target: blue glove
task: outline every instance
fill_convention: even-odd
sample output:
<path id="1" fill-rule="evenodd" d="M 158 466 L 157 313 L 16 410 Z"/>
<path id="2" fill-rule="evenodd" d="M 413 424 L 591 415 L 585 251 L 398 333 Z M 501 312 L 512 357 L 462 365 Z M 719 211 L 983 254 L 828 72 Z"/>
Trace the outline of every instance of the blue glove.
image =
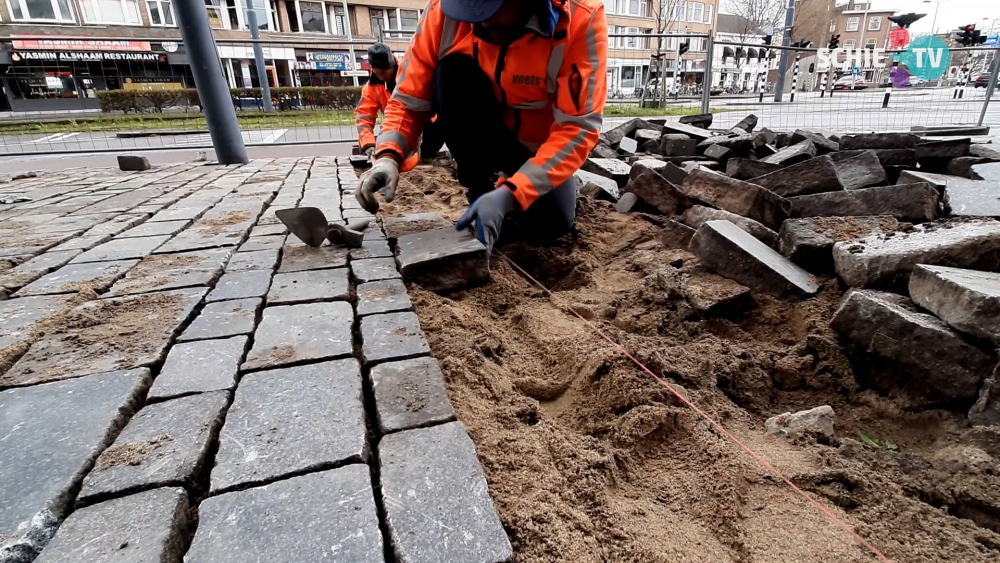
<path id="1" fill-rule="evenodd" d="M 518 207 L 517 201 L 512 192 L 505 187 L 500 187 L 478 198 L 458 221 L 456 225 L 456 230 L 466 230 L 475 219 L 476 223 L 476 237 L 491 251 L 499 235 L 502 223 L 506 215 Z"/>

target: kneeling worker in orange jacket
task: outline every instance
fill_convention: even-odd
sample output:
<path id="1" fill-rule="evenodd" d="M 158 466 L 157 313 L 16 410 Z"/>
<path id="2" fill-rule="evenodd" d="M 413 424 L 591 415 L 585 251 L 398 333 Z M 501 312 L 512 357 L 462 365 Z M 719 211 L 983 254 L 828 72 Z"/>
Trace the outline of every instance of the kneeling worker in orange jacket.
<path id="1" fill-rule="evenodd" d="M 392 93 L 396 85 L 396 78 L 398 65 L 395 57 L 387 46 L 381 43 L 376 43 L 368 49 L 368 61 L 371 68 L 371 75 L 367 84 L 362 87 L 361 99 L 355 112 L 359 146 L 364 153 L 371 157 L 374 153 L 376 141 L 374 130 L 379 112 L 384 112 L 388 104 Z"/>
<path id="2" fill-rule="evenodd" d="M 576 185 L 573 176 L 598 141 L 606 96 L 607 28 L 603 0 L 431 0 L 399 70 L 397 86 L 387 106 L 372 168 L 362 176 L 356 195 L 363 207 L 373 213 L 379 208 L 374 194 L 385 187 L 385 201 L 393 200 L 401 171 L 413 169 L 408 158 L 414 153 L 426 123 L 436 111 L 441 135 L 452 153 L 460 183 L 468 189 L 469 209 L 456 225 L 461 230 L 475 222 L 477 238 L 492 249 L 505 216 L 516 212 L 516 221 L 531 237 L 554 238 L 571 231 L 575 219 Z"/>

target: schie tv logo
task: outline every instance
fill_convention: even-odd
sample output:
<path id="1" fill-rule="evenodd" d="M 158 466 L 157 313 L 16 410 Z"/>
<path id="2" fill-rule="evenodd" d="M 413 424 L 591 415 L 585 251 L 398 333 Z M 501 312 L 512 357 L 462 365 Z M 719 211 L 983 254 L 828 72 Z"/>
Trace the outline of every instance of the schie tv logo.
<path id="1" fill-rule="evenodd" d="M 893 67 L 891 73 L 893 85 L 897 87 L 907 86 L 911 75 L 924 80 L 936 80 L 945 74 L 951 63 L 950 51 L 944 41 L 934 36 L 925 36 L 912 41 L 904 52 L 889 56 L 885 49 L 854 49 L 838 48 L 833 50 L 826 48 L 818 50 L 818 72 L 825 72 L 831 68 L 845 72 L 850 72 L 852 68 L 886 68 L 894 61 L 899 62 L 899 67 Z"/>

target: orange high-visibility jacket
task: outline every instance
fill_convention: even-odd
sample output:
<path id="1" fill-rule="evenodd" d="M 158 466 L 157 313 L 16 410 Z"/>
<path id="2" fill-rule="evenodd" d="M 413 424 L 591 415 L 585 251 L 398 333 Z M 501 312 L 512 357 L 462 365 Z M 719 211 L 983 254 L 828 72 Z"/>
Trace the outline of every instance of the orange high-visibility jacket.
<path id="1" fill-rule="evenodd" d="M 440 58 L 452 53 L 462 53 L 475 57 L 486 75 L 492 79 L 497 98 L 505 107 L 505 122 L 527 148 L 537 153 L 506 181 L 523 210 L 531 205 L 537 198 L 565 182 L 578 170 L 598 141 L 606 95 L 607 47 L 607 23 L 602 0 L 551 0 L 559 15 L 552 37 L 546 37 L 530 32 L 507 46 L 494 45 L 473 36 L 473 25 L 452 20 L 444 16 L 437 0 L 430 0 L 400 67 L 396 88 L 386 109 L 375 154 L 393 153 L 402 162 L 417 149 L 421 132 L 431 114 L 435 69 Z M 409 170 L 407 162 L 403 162 L 402 170 Z"/>
<path id="2" fill-rule="evenodd" d="M 379 112 L 384 112 L 389 102 L 391 94 L 385 83 L 379 80 L 372 74 L 368 83 L 363 86 L 360 101 L 355 111 L 359 145 L 363 149 L 376 144 L 374 129 Z"/>

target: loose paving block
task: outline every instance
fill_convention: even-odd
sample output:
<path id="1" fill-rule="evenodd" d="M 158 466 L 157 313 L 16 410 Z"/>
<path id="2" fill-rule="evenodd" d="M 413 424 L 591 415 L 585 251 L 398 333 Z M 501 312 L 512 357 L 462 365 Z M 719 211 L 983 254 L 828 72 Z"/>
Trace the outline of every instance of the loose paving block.
<path id="1" fill-rule="evenodd" d="M 455 419 L 455 413 L 449 400 L 442 373 L 437 361 L 429 356 L 407 360 L 380 364 L 372 368 L 370 373 L 375 397 L 377 419 L 380 431 L 383 434 L 448 422 Z"/>
<path id="2" fill-rule="evenodd" d="M 454 561 L 501 562 L 511 560 L 513 553 L 507 535 L 494 509 L 474 445 L 460 421 L 386 435 L 379 444 L 379 460 L 381 471 L 381 488 L 386 524 L 397 559 L 414 563 Z"/>
<path id="3" fill-rule="evenodd" d="M 241 253 L 268 250 L 281 250 L 285 243 L 286 235 L 269 236 L 251 237 L 239 247 L 237 254 Z"/>
<path id="4" fill-rule="evenodd" d="M 917 165 L 916 151 L 912 149 L 880 149 L 875 151 L 880 163 L 883 167 L 890 166 L 902 166 L 911 168 L 915 168 Z"/>
<path id="5" fill-rule="evenodd" d="M 883 391 L 899 390 L 908 398 L 912 407 L 926 408 L 973 400 L 977 397 L 980 385 L 996 364 L 996 359 L 968 343 L 957 333 L 936 317 L 918 312 L 909 300 L 899 295 L 867 290 L 852 290 L 847 295 L 831 321 L 831 326 L 851 345 L 856 373 L 863 375 L 863 385 Z"/>
<path id="6" fill-rule="evenodd" d="M 326 245 L 316 248 L 311 247 L 301 244 L 286 244 L 282 251 L 282 256 L 278 272 L 283 273 L 332 268 L 342 268 L 346 266 L 349 251 L 346 247 Z"/>
<path id="7" fill-rule="evenodd" d="M 619 188 L 623 188 L 628 179 L 631 166 L 620 160 L 614 159 L 602 159 L 588 158 L 582 166 L 583 171 L 589 172 L 608 179 L 614 180 Z"/>
<path id="8" fill-rule="evenodd" d="M 124 278 L 115 283 L 112 287 L 109 296 L 116 296 L 203 285 L 210 285 L 218 279 L 233 249 L 214 249 L 185 253 L 147 256 L 126 274 Z"/>
<path id="9" fill-rule="evenodd" d="M 956 139 L 932 141 L 920 141 L 913 147 L 918 160 L 939 158 L 950 159 L 968 156 L 970 151 L 971 141 L 970 137 L 969 138 Z"/>
<path id="10" fill-rule="evenodd" d="M 817 150 L 815 145 L 811 141 L 807 140 L 802 142 L 791 145 L 780 150 L 776 153 L 761 159 L 763 162 L 788 166 L 813 158 L 817 155 Z"/>
<path id="11" fill-rule="evenodd" d="M 887 180 L 886 173 L 874 151 L 863 151 L 860 155 L 836 162 L 836 170 L 842 181 L 845 188 L 849 190 L 854 190 L 885 183 Z"/>
<path id="12" fill-rule="evenodd" d="M 215 494 L 234 487 L 268 482 L 280 477 L 326 466 L 367 461 L 368 452 L 360 370 L 356 360 L 347 359 L 249 374 L 242 378 L 219 438 L 219 447 L 211 477 L 211 491 Z"/>
<path id="13" fill-rule="evenodd" d="M 941 216 L 940 192 L 928 184 L 902 185 L 886 186 L 802 196 L 791 198 L 791 215 L 796 218 L 811 217 L 892 215 L 898 219 L 915 222 L 931 221 Z"/>
<path id="14" fill-rule="evenodd" d="M 127 372 L 115 372 L 0 392 L 0 426 L 5 434 L 0 442 L 0 522 L 0 545 L 26 553 L 25 560 L 30 560 L 51 538 L 59 524 L 72 508 L 78 487 L 95 460 L 138 407 L 151 381 L 149 370 L 141 369 Z"/>
<path id="15" fill-rule="evenodd" d="M 706 148 L 703 154 L 706 157 L 717 161 L 724 164 L 731 158 L 735 156 L 732 150 L 720 144 L 712 144 Z"/>
<path id="16" fill-rule="evenodd" d="M 800 266 L 813 273 L 833 273 L 834 267 L 832 250 L 836 242 L 855 241 L 874 234 L 895 232 L 898 228 L 898 221 L 889 215 L 876 217 L 834 217 L 791 219 L 785 221 L 779 233 L 779 252 Z"/>
<path id="17" fill-rule="evenodd" d="M 385 235 L 388 239 L 393 240 L 405 235 L 423 231 L 441 228 L 447 228 L 453 226 L 452 222 L 448 220 L 438 213 L 418 213 L 395 217 L 381 217 L 382 226 L 385 231 Z"/>
<path id="18" fill-rule="evenodd" d="M 190 549 L 184 559 L 186 563 L 244 563 L 250 561 L 291 562 L 332 561 L 381 563 L 384 559 L 382 539 L 369 471 L 366 465 L 356 464 L 296 477 L 267 485 L 208 498 L 199 505 L 199 524 Z"/>
<path id="19" fill-rule="evenodd" d="M 829 156 L 822 156 L 763 175 L 750 179 L 749 183 L 761 186 L 783 197 L 788 197 L 843 190 L 845 186 L 842 182 L 836 166 Z"/>
<path id="20" fill-rule="evenodd" d="M 670 216 L 682 213 L 686 209 L 692 205 L 691 201 L 675 186 L 658 173 L 651 170 L 645 170 L 627 184 L 625 188 L 626 192 L 635 194 L 643 201 L 652 206 L 665 215 Z"/>
<path id="21" fill-rule="evenodd" d="M 664 124 L 663 129 L 664 133 L 675 133 L 684 134 L 699 141 L 707 139 L 713 136 L 713 133 L 709 132 L 706 128 L 702 128 L 680 122 L 668 122 Z"/>
<path id="22" fill-rule="evenodd" d="M 733 224 L 727 221 L 710 221 L 703 224 L 697 231 L 690 244 L 690 251 L 698 257 L 703 265 L 723 276 L 734 280 L 756 291 L 781 298 L 804 298 L 817 294 L 820 288 L 813 276 Z"/>
<path id="23" fill-rule="evenodd" d="M 361 319 L 362 355 L 365 364 L 412 357 L 430 353 L 430 349 L 421 329 L 417 315 L 412 312 L 400 312 L 367 316 Z"/>
<path id="24" fill-rule="evenodd" d="M 841 137 L 839 145 L 841 150 L 874 149 L 913 149 L 922 139 L 915 135 L 903 133 L 880 133 L 876 134 L 846 135 Z"/>
<path id="25" fill-rule="evenodd" d="M 936 188 L 940 193 L 944 193 L 949 181 L 959 179 L 951 176 L 913 170 L 901 171 L 897 184 L 901 185 L 906 184 L 928 183 Z"/>
<path id="26" fill-rule="evenodd" d="M 317 270 L 276 274 L 273 278 L 272 283 L 267 295 L 267 305 L 274 305 L 337 300 L 349 300 L 349 268 L 340 268 L 339 269 Z"/>
<path id="27" fill-rule="evenodd" d="M 914 268 L 909 281 L 909 293 L 912 300 L 918 305 L 934 314 L 953 328 L 964 333 L 1000 344 L 1000 274 L 941 266 L 919 265 Z"/>
<path id="28" fill-rule="evenodd" d="M 899 185 L 928 182 L 946 196 L 951 215 L 963 217 L 1000 217 L 1000 182 L 990 181 L 980 181 L 940 174 L 917 171 L 903 171 L 898 180 Z"/>
<path id="29" fill-rule="evenodd" d="M 976 166 L 985 164 L 998 162 L 994 159 L 971 157 L 961 157 L 952 159 L 947 164 L 945 170 L 946 174 L 970 179 L 983 180 L 984 178 L 977 176 L 974 170 Z"/>
<path id="30" fill-rule="evenodd" d="M 121 260 L 117 261 L 77 264 L 68 264 L 49 274 L 44 276 L 22 288 L 15 296 L 20 297 L 24 296 L 79 292 L 86 289 L 91 289 L 98 292 L 104 292 L 128 271 L 140 262 L 137 260 Z"/>
<path id="31" fill-rule="evenodd" d="M 646 170 L 653 170 L 659 172 L 666 167 L 669 163 L 662 160 L 645 158 L 643 159 L 639 159 L 633 162 L 630 172 L 630 179 L 633 179 Z"/>
<path id="32" fill-rule="evenodd" d="M 246 252 L 238 252 L 232 255 L 226 267 L 227 272 L 255 270 L 273 271 L 279 261 L 280 249 L 275 247 L 275 249 Z"/>
<path id="33" fill-rule="evenodd" d="M 489 265 L 489 251 L 469 232 L 446 228 L 403 236 L 397 240 L 396 257 L 402 277 L 408 282 L 415 283 L 430 291 L 442 291 L 462 288 L 487 282 L 490 278 Z M 387 265 L 376 262 L 383 259 L 353 261 L 351 265 L 355 278 L 361 282 L 394 278 Z"/>
<path id="34" fill-rule="evenodd" d="M 638 149 L 638 144 L 636 140 L 631 138 L 625 137 L 620 141 L 619 146 L 619 151 L 624 154 L 635 154 Z"/>
<path id="35" fill-rule="evenodd" d="M 817 150 L 817 155 L 822 155 L 839 151 L 840 149 L 839 143 L 831 140 L 821 134 L 805 130 L 799 129 L 794 131 L 790 139 L 791 144 L 800 143 L 807 140 L 812 142 L 815 146 Z"/>
<path id="36" fill-rule="evenodd" d="M 187 493 L 181 488 L 162 488 L 102 503 L 75 511 L 62 525 L 52 540 L 35 561 L 37 563 L 106 563 L 112 561 L 155 562 L 164 561 L 179 561 L 186 546 L 187 513 L 189 508 Z"/>
<path id="37" fill-rule="evenodd" d="M 225 272 L 217 283 L 214 289 L 208 294 L 207 302 L 219 301 L 233 299 L 241 299 L 264 296 L 268 293 L 271 283 L 272 272 L 265 270 L 230 271 Z"/>
<path id="38" fill-rule="evenodd" d="M 618 154 L 616 150 L 605 144 L 603 142 L 599 142 L 590 153 L 590 157 L 601 158 L 617 158 Z"/>
<path id="39" fill-rule="evenodd" d="M 208 340 L 180 343 L 173 346 L 168 354 L 165 362 L 149 393 L 149 400 L 161 400 L 188 394 L 233 389 L 236 385 L 237 374 L 248 340 L 247 336 L 241 335 L 222 340 Z"/>
<path id="40" fill-rule="evenodd" d="M 679 118 L 679 123 L 699 127 L 703 129 L 708 129 L 712 124 L 715 115 L 711 113 L 703 114 L 683 116 Z"/>
<path id="41" fill-rule="evenodd" d="M 667 220 L 660 237 L 661 243 L 668 248 L 677 248 L 687 250 L 689 244 L 691 239 L 695 233 L 695 229 L 674 220 Z"/>
<path id="42" fill-rule="evenodd" d="M 750 234 L 771 248 L 778 249 L 778 234 L 756 221 L 726 211 L 700 206 L 693 206 L 681 215 L 680 222 L 695 230 L 708 221 L 723 220 L 728 221 Z"/>
<path id="43" fill-rule="evenodd" d="M 127 230 L 117 235 L 116 239 L 132 238 L 153 236 L 172 235 L 178 233 L 191 223 L 187 220 L 176 220 L 178 221 L 147 222 Z"/>
<path id="44" fill-rule="evenodd" d="M 617 180 L 609 178 L 583 170 L 579 170 L 574 174 L 579 194 L 590 198 L 608 201 L 615 201 L 619 196 L 619 184 Z"/>
<path id="45" fill-rule="evenodd" d="M 698 140 L 687 138 L 681 139 L 668 136 L 664 136 L 659 139 L 660 152 L 665 156 L 695 156 L 697 153 Z"/>
<path id="46" fill-rule="evenodd" d="M 255 333 L 253 347 L 240 369 L 246 370 L 269 368 L 309 360 L 321 360 L 349 356 L 353 351 L 351 330 L 353 322 L 353 311 L 349 303 L 342 302 L 332 302 L 281 306 L 272 306 L 265 308 L 262 320 Z"/>
<path id="47" fill-rule="evenodd" d="M 622 194 L 621 198 L 615 204 L 615 210 L 620 213 L 626 213 L 632 210 L 641 200 L 634 193 L 629 192 Z"/>
<path id="48" fill-rule="evenodd" d="M 747 180 L 758 177 L 763 176 L 782 169 L 781 165 L 768 163 L 757 160 L 753 160 L 745 158 L 732 158 L 727 163 L 726 174 L 734 179 L 743 180 Z"/>
<path id="49" fill-rule="evenodd" d="M 990 376 L 985 379 L 981 387 L 977 401 L 969 410 L 968 417 L 971 424 L 978 426 L 994 427 L 1000 433 L 1000 365 L 999 363 Z"/>
<path id="50" fill-rule="evenodd" d="M 692 171 L 679 187 L 681 192 L 691 198 L 711 205 L 755 220 L 772 229 L 778 228 L 791 211 L 791 202 L 762 187 L 711 172 L 700 170 Z"/>
<path id="51" fill-rule="evenodd" d="M 833 252 L 836 272 L 850 287 L 897 290 L 905 293 L 911 272 L 918 264 L 937 265 L 988 271 L 1000 271 L 1000 222 L 989 220 L 981 220 L 950 224 L 937 224 L 919 225 L 909 232 L 897 233 L 892 236 L 871 236 L 855 242 L 836 243 Z"/>
<path id="52" fill-rule="evenodd" d="M 385 280 L 359 284 L 356 288 L 357 300 L 357 313 L 359 317 L 372 314 L 411 310 L 412 305 L 402 280 Z"/>
<path id="53" fill-rule="evenodd" d="M 125 239 L 114 239 L 94 247 L 73 259 L 70 263 L 100 262 L 144 258 L 171 239 L 169 235 Z"/>
<path id="54" fill-rule="evenodd" d="M 152 167 L 149 161 L 146 157 L 131 155 L 121 155 L 117 157 L 119 168 L 124 171 L 143 171 L 150 170 Z"/>
<path id="55" fill-rule="evenodd" d="M 349 253 L 351 260 L 355 260 L 373 258 L 385 258 L 393 256 L 393 252 L 390 248 L 387 240 L 369 240 L 366 233 L 365 238 L 360 248 L 354 248 L 350 249 Z"/>
<path id="56" fill-rule="evenodd" d="M 157 487 L 174 486 L 193 487 L 205 462 L 211 441 L 222 425 L 223 413 L 228 405 L 228 391 L 215 391 L 145 406 L 135 415 L 110 447 L 99 456 L 93 469 L 84 480 L 79 503 L 90 504 L 108 495 L 121 495 Z"/>

